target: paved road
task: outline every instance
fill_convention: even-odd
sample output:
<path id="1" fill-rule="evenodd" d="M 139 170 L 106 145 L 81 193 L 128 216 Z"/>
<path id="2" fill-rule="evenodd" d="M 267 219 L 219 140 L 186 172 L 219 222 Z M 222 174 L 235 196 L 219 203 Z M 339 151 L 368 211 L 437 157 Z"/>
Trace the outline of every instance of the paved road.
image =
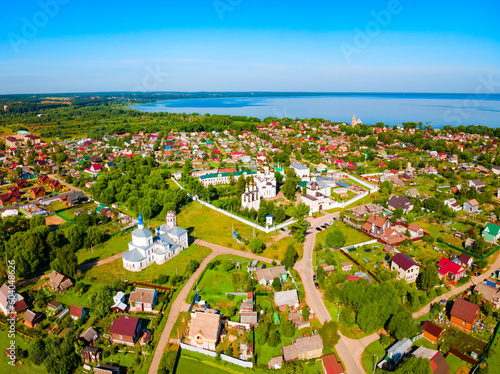
<path id="1" fill-rule="evenodd" d="M 295 264 L 294 268 L 299 272 L 306 292 L 306 302 L 313 310 L 316 316 L 321 323 L 333 320 L 324 303 L 322 294 L 314 285 L 313 277 L 314 271 L 312 261 L 317 232 L 316 228 L 333 219 L 335 213 L 323 216 L 316 219 L 308 219 L 313 224 L 307 231 L 306 239 L 304 245 L 304 254 L 302 259 Z M 335 347 L 338 354 L 344 365 L 346 372 L 350 374 L 360 373 L 364 372 L 361 362 L 362 353 L 366 346 L 378 339 L 378 334 L 373 334 L 362 339 L 354 340 L 341 335 L 341 338 Z"/>
<path id="2" fill-rule="evenodd" d="M 167 321 L 155 351 L 153 359 L 148 374 L 156 374 L 158 371 L 159 364 L 164 351 L 170 337 L 171 331 L 180 313 L 180 312 L 187 311 L 190 305 L 186 303 L 186 299 L 194 284 L 208 264 L 211 261 L 218 256 L 228 254 L 248 258 L 252 260 L 257 260 L 268 263 L 270 263 L 274 260 L 256 255 L 250 252 L 244 252 L 211 243 L 199 239 L 194 242 L 199 245 L 207 247 L 211 249 L 212 253 L 203 260 L 199 267 L 185 284 L 173 303 L 170 310 Z"/>

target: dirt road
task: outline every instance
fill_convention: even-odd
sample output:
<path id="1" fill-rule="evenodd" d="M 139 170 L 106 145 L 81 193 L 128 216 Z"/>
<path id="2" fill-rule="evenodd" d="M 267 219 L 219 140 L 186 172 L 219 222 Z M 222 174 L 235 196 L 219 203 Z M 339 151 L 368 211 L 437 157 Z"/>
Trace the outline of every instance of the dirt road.
<path id="1" fill-rule="evenodd" d="M 218 256 L 228 254 L 247 258 L 253 260 L 257 260 L 268 263 L 271 263 L 273 260 L 247 252 L 240 251 L 211 243 L 199 239 L 194 242 L 201 246 L 209 247 L 213 252 L 203 260 L 199 267 L 188 280 L 174 301 L 171 307 L 166 324 L 162 333 L 154 354 L 154 355 L 148 374 L 156 374 L 158 371 L 159 364 L 164 351 L 170 337 L 171 331 L 180 313 L 189 309 L 189 304 L 185 301 L 194 284 L 208 264 L 211 261 Z"/>

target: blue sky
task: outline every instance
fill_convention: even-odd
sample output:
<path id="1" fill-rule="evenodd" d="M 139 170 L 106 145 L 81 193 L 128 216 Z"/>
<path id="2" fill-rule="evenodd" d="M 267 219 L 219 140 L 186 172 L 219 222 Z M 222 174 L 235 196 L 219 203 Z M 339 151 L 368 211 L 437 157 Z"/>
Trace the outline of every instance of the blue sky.
<path id="1" fill-rule="evenodd" d="M 4 3 L 0 19 L 0 94 L 19 93 L 106 91 L 291 91 L 454 92 L 474 92 L 481 76 L 491 75 L 500 81 L 500 28 L 497 23 L 500 6 L 498 1 L 360 1 L 316 0 L 312 1 L 210 0 L 160 1 L 29 0 Z"/>

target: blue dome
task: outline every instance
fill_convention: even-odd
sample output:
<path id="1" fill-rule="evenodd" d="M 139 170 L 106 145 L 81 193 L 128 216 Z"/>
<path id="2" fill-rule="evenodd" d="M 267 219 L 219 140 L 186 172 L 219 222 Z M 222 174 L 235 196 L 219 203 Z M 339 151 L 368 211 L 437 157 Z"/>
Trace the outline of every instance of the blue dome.
<path id="1" fill-rule="evenodd" d="M 141 213 L 139 213 L 138 220 L 139 220 L 138 224 L 141 225 L 143 225 L 143 218 Z"/>

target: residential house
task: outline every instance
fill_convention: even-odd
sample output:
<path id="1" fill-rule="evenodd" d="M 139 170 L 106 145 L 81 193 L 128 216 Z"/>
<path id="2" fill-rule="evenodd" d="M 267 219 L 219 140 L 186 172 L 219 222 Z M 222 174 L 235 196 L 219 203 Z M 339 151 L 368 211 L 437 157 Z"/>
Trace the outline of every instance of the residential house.
<path id="1" fill-rule="evenodd" d="M 65 201 L 69 204 L 73 206 L 78 205 L 86 201 L 88 199 L 87 198 L 83 192 L 84 191 L 73 191 L 75 192 L 71 192 L 65 197 Z"/>
<path id="2" fill-rule="evenodd" d="M 158 300 L 158 294 L 157 290 L 137 287 L 130 295 L 129 300 L 130 304 L 131 302 L 131 307 L 133 311 L 152 311 Z"/>
<path id="3" fill-rule="evenodd" d="M 450 374 L 450 367 L 448 363 L 440 351 L 435 350 L 431 349 L 421 346 L 411 353 L 413 357 L 427 359 L 430 361 L 430 366 L 433 374 Z"/>
<path id="4" fill-rule="evenodd" d="M 62 189 L 62 187 L 61 183 L 57 180 L 50 180 L 48 184 L 49 188 L 50 188 L 54 191 L 58 191 L 58 190 Z"/>
<path id="5" fill-rule="evenodd" d="M 26 179 L 20 179 L 15 182 L 15 186 L 19 189 L 25 188 L 28 187 L 28 183 Z"/>
<path id="6" fill-rule="evenodd" d="M 479 314 L 479 306 L 470 302 L 466 301 L 459 297 L 455 299 L 453 306 L 450 313 L 451 317 L 450 319 L 452 323 L 461 328 L 467 331 L 471 331 L 478 318 Z"/>
<path id="7" fill-rule="evenodd" d="M 469 180 L 468 183 L 468 187 L 470 188 L 474 188 L 478 191 L 480 191 L 485 187 L 485 183 L 480 179 L 475 179 L 473 180 Z"/>
<path id="8" fill-rule="evenodd" d="M 128 311 L 129 307 L 125 302 L 125 296 L 123 292 L 122 291 L 118 291 L 114 297 L 113 295 L 113 300 L 114 304 L 111 307 L 112 311 L 117 312 L 123 312 L 121 313 Z"/>
<path id="9" fill-rule="evenodd" d="M 419 225 L 412 223 L 408 226 L 408 230 L 410 234 L 411 239 L 420 238 L 424 235 L 424 230 Z"/>
<path id="10" fill-rule="evenodd" d="M 456 199 L 452 198 L 451 198 L 444 201 L 444 205 L 448 207 L 454 211 L 455 212 L 456 212 L 462 209 L 462 207 L 461 205 L 457 203 Z"/>
<path id="11" fill-rule="evenodd" d="M 392 196 L 389 201 L 388 204 L 388 208 L 394 211 L 395 210 L 399 208 L 403 209 L 404 213 L 407 213 L 413 209 L 414 205 L 412 201 L 405 196 Z"/>
<path id="12" fill-rule="evenodd" d="M 84 308 L 77 306 L 71 305 L 70 308 L 70 314 L 71 318 L 75 320 L 82 319 L 82 320 L 85 319 L 85 315 L 86 315 Z"/>
<path id="13" fill-rule="evenodd" d="M 360 218 L 364 218 L 368 215 L 371 214 L 376 215 L 380 215 L 383 211 L 383 207 L 380 206 L 376 204 L 370 203 L 371 204 L 367 204 L 356 207 L 351 209 L 351 213 L 356 217 Z"/>
<path id="14" fill-rule="evenodd" d="M 120 315 L 119 319 L 115 319 L 112 323 L 110 331 L 112 337 L 112 341 L 117 344 L 123 344 L 131 346 L 135 345 L 140 335 L 141 330 L 141 326 L 140 319 L 135 317 L 131 317 L 124 315 Z"/>
<path id="15" fill-rule="evenodd" d="M 411 188 L 406 191 L 406 195 L 414 198 L 418 197 L 420 195 L 418 189 L 416 188 Z"/>
<path id="16" fill-rule="evenodd" d="M 412 340 L 405 338 L 402 340 L 398 341 L 389 348 L 387 350 L 387 357 L 388 357 L 395 363 L 397 363 L 410 351 L 413 344 Z"/>
<path id="17" fill-rule="evenodd" d="M 73 286 L 73 282 L 67 277 L 65 275 L 61 274 L 54 270 L 48 275 L 49 281 L 49 285 L 52 290 L 58 292 L 64 292 L 69 288 Z"/>
<path id="18" fill-rule="evenodd" d="M 388 220 L 381 216 L 372 215 L 368 219 L 366 223 L 362 226 L 362 230 L 363 230 L 375 236 L 379 236 L 383 234 L 385 230 L 391 227 L 392 223 Z"/>
<path id="19" fill-rule="evenodd" d="M 283 361 L 283 356 L 272 357 L 271 359 L 268 363 L 268 369 L 279 369 L 282 367 Z"/>
<path id="20" fill-rule="evenodd" d="M 463 206 L 463 210 L 464 210 L 470 213 L 475 212 L 479 209 L 479 203 L 474 199 L 464 202 Z"/>
<path id="21" fill-rule="evenodd" d="M 57 314 L 60 312 L 64 309 L 64 305 L 61 303 L 57 301 L 53 300 L 54 301 L 49 302 L 47 306 L 47 313 L 52 315 L 53 314 Z"/>
<path id="22" fill-rule="evenodd" d="M 419 270 L 420 266 L 414 261 L 402 253 L 398 253 L 392 257 L 391 266 L 391 271 L 395 270 L 398 272 L 397 279 L 404 279 L 408 282 L 413 282 L 418 278 Z"/>
<path id="23" fill-rule="evenodd" d="M 444 257 L 442 257 L 437 265 L 439 270 L 438 271 L 438 275 L 440 279 L 448 278 L 455 282 L 462 278 L 466 276 L 466 269 L 462 267 L 459 263 L 453 261 Z"/>
<path id="24" fill-rule="evenodd" d="M 20 194 L 21 193 L 17 190 L 12 193 L 10 192 L 0 195 L 0 206 L 6 206 L 14 204 L 20 201 L 21 199 Z"/>
<path id="25" fill-rule="evenodd" d="M 297 338 L 294 338 L 291 345 L 282 348 L 284 359 L 287 363 L 288 362 L 299 359 L 300 360 L 317 358 L 322 356 L 322 351 L 324 347 L 322 339 L 319 335 L 314 335 L 310 336 L 306 336 Z"/>
<path id="26" fill-rule="evenodd" d="M 483 302 L 490 302 L 494 305 L 494 309 L 498 309 L 500 306 L 500 290 L 496 287 L 483 283 L 484 284 L 479 284 L 474 287 L 474 291 L 481 294 Z"/>
<path id="27" fill-rule="evenodd" d="M 4 315 L 8 316 L 10 314 L 16 314 L 28 308 L 28 307 L 22 295 L 18 294 L 14 289 L 9 288 L 8 284 L 4 283 L 0 289 L 0 309 Z"/>
<path id="28" fill-rule="evenodd" d="M 322 357 L 322 364 L 325 374 L 345 374 L 346 372 L 341 362 L 339 362 L 334 352 L 330 354 Z"/>
<path id="29" fill-rule="evenodd" d="M 102 349 L 100 348 L 87 346 L 83 348 L 81 356 L 83 362 L 87 363 L 96 363 L 101 360 L 102 354 Z"/>
<path id="30" fill-rule="evenodd" d="M 25 325 L 31 328 L 33 328 L 37 326 L 42 320 L 44 316 L 40 313 L 34 312 L 28 309 L 24 314 L 23 319 Z"/>
<path id="31" fill-rule="evenodd" d="M 79 338 L 83 340 L 87 345 L 93 345 L 93 344 L 99 337 L 99 335 L 97 331 L 92 327 L 88 327 L 85 331 L 85 332 L 80 335 Z"/>
<path id="32" fill-rule="evenodd" d="M 282 311 L 287 310 L 287 306 L 291 310 L 293 310 L 299 306 L 299 301 L 297 292 L 296 288 L 292 290 L 284 291 L 274 293 L 274 300 L 277 307 Z"/>
<path id="33" fill-rule="evenodd" d="M 40 175 L 37 180 L 39 184 L 40 184 L 44 185 L 49 184 L 50 180 L 49 176 L 45 174 L 41 175 Z"/>
<path id="34" fill-rule="evenodd" d="M 500 226 L 492 223 L 488 222 L 485 227 L 482 233 L 482 235 L 485 240 L 485 241 L 492 242 L 492 243 L 497 241 L 500 237 Z"/>
<path id="35" fill-rule="evenodd" d="M 276 267 L 272 267 L 263 269 L 256 271 L 256 278 L 259 284 L 266 286 L 271 286 L 274 278 L 278 278 L 282 281 L 286 281 L 288 273 L 284 266 L 280 266 Z"/>
<path id="36" fill-rule="evenodd" d="M 438 341 L 442 336 L 445 330 L 445 329 L 442 328 L 429 321 L 425 321 L 422 327 L 423 331 L 424 337 L 434 343 L 437 344 Z"/>
<path id="37" fill-rule="evenodd" d="M 496 175 L 500 175 L 500 166 L 493 166 L 491 172 L 492 170 L 492 173 Z"/>
<path id="38" fill-rule="evenodd" d="M 295 172 L 296 176 L 302 179 L 303 180 L 307 180 L 310 176 L 310 169 L 307 167 L 299 163 L 295 163 L 290 165 L 290 166 Z"/>
<path id="39" fill-rule="evenodd" d="M 92 164 L 90 167 L 90 171 L 94 172 L 95 173 L 101 172 L 102 170 L 102 166 L 99 164 Z"/>
<path id="40" fill-rule="evenodd" d="M 46 192 L 44 187 L 36 187 L 31 190 L 31 195 L 33 199 L 35 199 L 46 196 Z"/>
<path id="41" fill-rule="evenodd" d="M 344 272 L 350 272 L 352 270 L 353 266 L 350 262 L 346 261 L 340 263 L 341 267 Z"/>
<path id="42" fill-rule="evenodd" d="M 403 243 L 404 241 L 409 239 L 408 237 L 401 232 L 390 228 L 387 228 L 379 237 L 379 239 L 383 241 L 385 243 L 390 245 L 391 246 L 397 246 Z"/>
<path id="43" fill-rule="evenodd" d="M 462 253 L 459 257 L 458 259 L 462 267 L 463 266 L 465 268 L 471 268 L 471 267 L 473 263 L 473 258 L 470 256 L 464 253 Z"/>
<path id="44" fill-rule="evenodd" d="M 187 337 L 189 340 L 189 344 L 196 347 L 213 351 L 215 351 L 219 340 L 221 329 L 221 314 L 211 313 L 195 312 L 191 314 L 191 319 L 189 323 L 189 331 Z"/>

